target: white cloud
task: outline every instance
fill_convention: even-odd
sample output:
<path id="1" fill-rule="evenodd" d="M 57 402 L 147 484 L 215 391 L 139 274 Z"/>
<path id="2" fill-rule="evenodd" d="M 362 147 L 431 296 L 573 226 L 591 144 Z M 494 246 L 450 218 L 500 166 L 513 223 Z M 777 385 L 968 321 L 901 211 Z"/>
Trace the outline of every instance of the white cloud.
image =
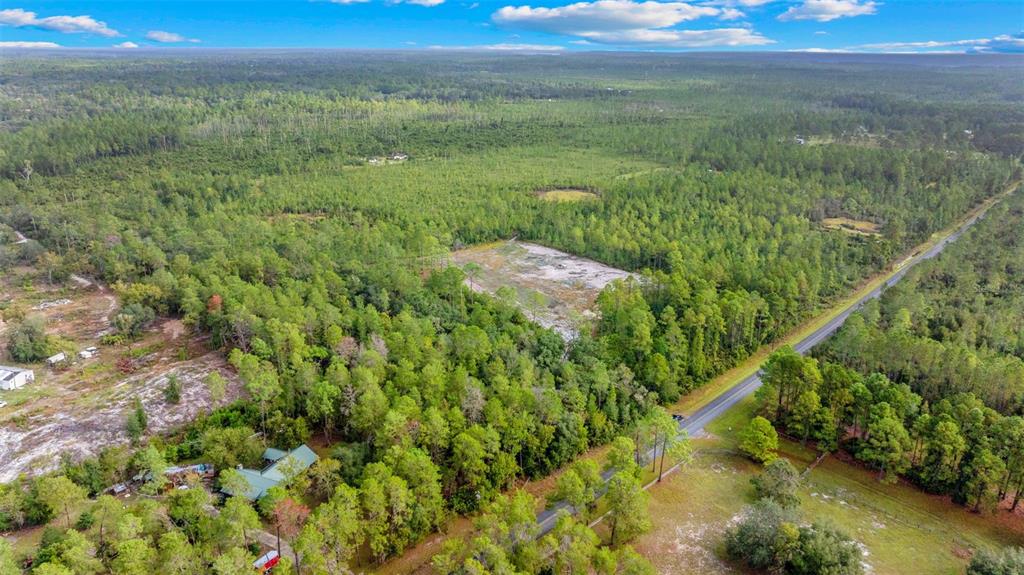
<path id="1" fill-rule="evenodd" d="M 812 20 L 820 22 L 827 22 L 841 18 L 875 14 L 877 5 L 875 1 L 867 0 L 804 0 L 801 5 L 791 7 L 777 18 L 781 21 L 800 20 Z"/>
<path id="2" fill-rule="evenodd" d="M 680 2 L 658 2 L 652 1 L 636 2 L 632 0 L 598 0 L 591 2 L 581 2 L 553 8 L 524 6 L 505 6 L 492 15 L 496 23 L 556 33 L 575 34 L 582 31 L 593 32 L 667 27 L 706 16 L 717 16 L 721 10 L 708 6 L 696 6 Z"/>
<path id="3" fill-rule="evenodd" d="M 787 50 L 788 52 L 799 53 L 855 53 L 854 51 L 843 49 L 823 48 L 813 47 L 811 48 L 793 49 Z"/>
<path id="4" fill-rule="evenodd" d="M 19 41 L 0 41 L 0 48 L 60 48 L 60 45 L 52 42 L 41 42 Z"/>
<path id="5" fill-rule="evenodd" d="M 145 37 L 150 40 L 162 43 L 179 43 L 183 42 L 198 43 L 201 41 L 194 38 L 188 38 L 177 33 L 157 30 L 153 30 L 146 33 Z"/>
<path id="6" fill-rule="evenodd" d="M 430 49 L 441 50 L 470 50 L 493 51 L 509 51 L 532 52 L 557 52 L 565 50 L 564 46 L 552 45 L 530 44 L 504 43 L 497 43 L 499 44 L 459 46 L 448 46 L 438 45 L 430 46 Z"/>
<path id="7" fill-rule="evenodd" d="M 828 33 L 829 32 L 820 30 L 814 32 L 814 35 L 828 35 Z"/>
<path id="8" fill-rule="evenodd" d="M 939 41 L 932 40 L 922 41 L 874 43 L 856 46 L 852 47 L 862 51 L 911 52 L 940 53 L 939 49 L 946 49 L 953 48 L 961 52 L 990 53 L 1024 53 L 1024 34 L 1016 35 L 1001 35 L 990 38 L 968 39 L 963 40 Z"/>
<path id="9" fill-rule="evenodd" d="M 364 3 L 368 2 L 370 0 L 328 0 L 328 2 L 336 4 L 347 5 L 347 4 Z"/>
<path id="10" fill-rule="evenodd" d="M 642 29 L 602 32 L 593 32 L 580 34 L 584 37 L 595 42 L 607 44 L 632 45 L 645 45 L 655 47 L 684 48 L 705 48 L 721 46 L 734 47 L 773 44 L 773 41 L 747 28 L 724 28 L 720 29 L 700 30 Z"/>
<path id="11" fill-rule="evenodd" d="M 706 30 L 684 30 L 673 27 L 682 23 L 704 17 L 737 18 L 743 15 L 738 10 L 707 5 L 695 5 L 682 2 L 667 2 L 623 0 L 596 0 L 557 7 L 506 6 L 493 13 L 492 20 L 501 25 L 557 34 L 574 36 L 593 43 L 685 48 L 721 46 L 743 46 L 768 44 L 772 41 L 751 30 L 744 28 L 726 28 Z"/>
<path id="12" fill-rule="evenodd" d="M 726 7 L 722 9 L 718 19 L 725 20 L 731 20 L 743 18 L 746 16 L 743 11 L 733 8 Z"/>
<path id="13" fill-rule="evenodd" d="M 108 37 L 113 37 L 121 35 L 117 31 L 109 28 L 105 22 L 98 21 L 87 15 L 73 16 L 62 15 L 39 18 L 35 12 L 28 11 L 21 9 L 0 10 L 0 26 L 23 27 L 29 27 L 66 33 L 88 33 Z"/>
<path id="14" fill-rule="evenodd" d="M 778 1 L 779 0 L 707 0 L 701 3 L 702 5 L 711 6 L 720 6 L 731 7 L 740 6 L 750 8 L 757 7 Z"/>
<path id="15" fill-rule="evenodd" d="M 432 7 L 437 6 L 444 3 L 445 0 L 404 0 L 404 3 L 427 7 Z M 401 2 L 394 2 L 397 3 L 403 3 Z"/>
<path id="16" fill-rule="evenodd" d="M 137 48 L 140 46 L 136 43 L 129 41 L 128 41 L 113 45 L 114 48 L 124 48 L 126 49 Z"/>
<path id="17" fill-rule="evenodd" d="M 867 44 L 857 46 L 857 48 L 868 50 L 892 50 L 912 48 L 933 48 L 959 46 L 973 46 L 990 42 L 990 39 L 976 39 L 972 40 L 944 41 L 895 42 Z"/>
<path id="18" fill-rule="evenodd" d="M 1001 35 L 994 38 L 987 44 L 977 51 L 985 51 L 1020 54 L 1024 53 L 1024 34 L 1018 34 L 1016 35 Z"/>

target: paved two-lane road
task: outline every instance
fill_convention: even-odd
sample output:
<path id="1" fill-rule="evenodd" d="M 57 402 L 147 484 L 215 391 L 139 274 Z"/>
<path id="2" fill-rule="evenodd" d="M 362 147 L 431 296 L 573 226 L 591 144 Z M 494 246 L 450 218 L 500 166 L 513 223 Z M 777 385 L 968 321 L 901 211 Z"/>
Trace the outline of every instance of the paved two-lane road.
<path id="1" fill-rule="evenodd" d="M 849 305 L 844 310 L 818 329 L 795 344 L 794 349 L 802 355 L 826 339 L 841 327 L 848 317 L 870 300 L 879 297 L 884 289 L 893 285 L 900 281 L 912 267 L 924 260 L 932 258 L 939 254 L 950 244 L 958 239 L 985 214 L 995 202 L 992 202 L 967 219 L 954 231 L 936 242 L 928 249 L 911 257 L 902 263 L 900 269 L 883 283 Z M 679 431 L 692 436 L 702 431 L 707 424 L 751 394 L 760 387 L 762 383 L 758 374 L 754 373 L 741 381 L 698 410 L 679 424 Z M 564 502 L 559 502 L 539 513 L 537 518 L 541 536 L 553 528 L 559 511 L 564 509 L 568 511 L 570 507 Z M 601 474 L 606 483 L 614 473 L 613 469 Z M 646 454 L 648 461 L 660 454 L 652 449 Z"/>

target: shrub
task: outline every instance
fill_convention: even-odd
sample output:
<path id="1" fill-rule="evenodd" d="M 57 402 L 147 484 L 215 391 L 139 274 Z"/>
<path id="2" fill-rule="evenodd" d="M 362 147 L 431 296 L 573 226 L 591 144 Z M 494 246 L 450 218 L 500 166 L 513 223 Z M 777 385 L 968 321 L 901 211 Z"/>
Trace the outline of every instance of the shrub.
<path id="1" fill-rule="evenodd" d="M 778 435 L 771 423 L 763 417 L 757 416 L 752 419 L 740 435 L 740 450 L 756 461 L 763 463 L 767 463 L 777 458 L 775 451 L 778 447 Z"/>
<path id="2" fill-rule="evenodd" d="M 163 390 L 163 394 L 166 402 L 170 404 L 179 404 L 181 400 L 181 388 L 177 376 L 172 374 L 168 378 L 167 383 Z"/>

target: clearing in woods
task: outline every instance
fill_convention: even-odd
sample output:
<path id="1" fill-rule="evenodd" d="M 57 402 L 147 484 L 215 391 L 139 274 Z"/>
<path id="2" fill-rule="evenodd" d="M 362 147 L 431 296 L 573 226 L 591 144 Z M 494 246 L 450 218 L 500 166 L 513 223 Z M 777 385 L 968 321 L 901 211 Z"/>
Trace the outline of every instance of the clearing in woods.
<path id="1" fill-rule="evenodd" d="M 222 403 L 241 396 L 241 386 L 219 351 L 210 351 L 204 341 L 188 334 L 179 320 L 158 320 L 130 345 L 103 346 L 100 337 L 113 331 L 110 322 L 118 307 L 117 298 L 105 287 L 84 278 L 73 277 L 63 285 L 49 285 L 34 267 L 17 267 L 0 276 L 0 302 L 7 315 L 43 316 L 48 334 L 61 337 L 74 351 L 98 346 L 99 355 L 84 360 L 71 353 L 72 361 L 53 370 L 40 363 L 22 366 L 35 370 L 36 380 L 20 390 L 0 392 L 0 398 L 9 404 L 0 409 L 0 482 L 13 481 L 20 473 L 39 474 L 56 468 L 64 454 L 74 459 L 97 454 L 100 448 L 129 442 L 125 429 L 126 416 L 137 398 L 142 402 L 148 417 L 148 433 L 169 431 L 193 420 L 198 415 L 214 405 L 203 381 L 211 371 L 219 371 L 229 383 Z M 171 375 L 177 377 L 181 390 L 179 404 L 167 404 L 162 393 Z M 17 322 L 0 320 L 0 349 L 4 356 L 0 363 L 12 363 L 5 353 L 9 332 Z"/>
<path id="2" fill-rule="evenodd" d="M 571 188 L 556 188 L 552 189 L 542 190 L 538 192 L 538 196 L 545 201 L 558 202 L 572 202 L 594 200 L 599 196 L 594 192 L 583 189 Z"/>
<path id="3" fill-rule="evenodd" d="M 471 289 L 498 295 L 498 289 L 505 287 L 513 288 L 507 294 L 532 319 L 545 327 L 551 328 L 567 339 L 573 339 L 578 332 L 580 325 L 597 318 L 593 305 L 601 290 L 612 281 L 631 277 L 630 273 L 601 263 L 540 245 L 514 240 L 472 247 L 452 253 L 453 262 L 467 271 L 467 283 Z"/>
<path id="4" fill-rule="evenodd" d="M 855 220 L 843 217 L 834 217 L 822 219 L 822 226 L 828 229 L 843 231 L 854 235 L 877 236 L 881 236 L 881 226 L 876 223 L 860 220 Z"/>

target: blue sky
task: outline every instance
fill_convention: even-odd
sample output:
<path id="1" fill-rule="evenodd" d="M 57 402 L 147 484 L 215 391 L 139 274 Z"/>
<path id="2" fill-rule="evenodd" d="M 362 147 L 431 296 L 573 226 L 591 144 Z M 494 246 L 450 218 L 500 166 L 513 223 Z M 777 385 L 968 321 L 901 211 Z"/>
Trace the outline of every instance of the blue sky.
<path id="1" fill-rule="evenodd" d="M 249 1 L 239 0 L 152 0 L 34 1 L 4 0 L 0 7 L 0 47 L 120 48 L 244 48 L 277 47 L 312 48 L 457 49 L 573 51 L 584 50 L 786 50 L 888 52 L 1024 52 L 1024 0 L 708 0 L 678 1 L 598 0 L 575 2 L 564 0 L 310 0 Z"/>

